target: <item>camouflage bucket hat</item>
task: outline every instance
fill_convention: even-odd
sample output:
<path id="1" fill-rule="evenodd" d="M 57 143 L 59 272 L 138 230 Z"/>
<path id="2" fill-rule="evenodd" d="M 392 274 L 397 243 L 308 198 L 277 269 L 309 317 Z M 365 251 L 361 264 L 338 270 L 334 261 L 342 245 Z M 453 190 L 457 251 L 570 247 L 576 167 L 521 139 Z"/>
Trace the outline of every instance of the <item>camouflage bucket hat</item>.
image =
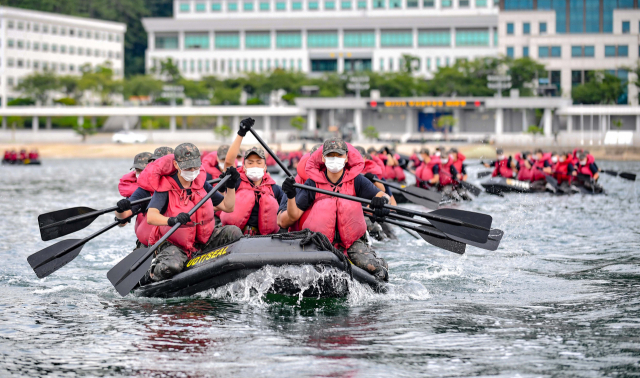
<path id="1" fill-rule="evenodd" d="M 326 156 L 330 153 L 337 153 L 341 155 L 345 155 L 348 151 L 348 147 L 346 143 L 341 138 L 333 137 L 335 138 L 330 138 L 323 142 L 323 155 Z"/>
<path id="2" fill-rule="evenodd" d="M 149 160 L 150 162 L 158 159 L 169 154 L 173 154 L 174 152 L 173 148 L 165 146 L 160 147 L 156 148 L 153 154 Z"/>
<path id="3" fill-rule="evenodd" d="M 218 148 L 217 152 L 217 156 L 218 160 L 223 160 L 225 159 L 227 154 L 230 147 L 229 145 L 222 145 Z"/>
<path id="4" fill-rule="evenodd" d="M 245 160 L 249 155 L 254 154 L 258 155 L 260 158 L 265 159 L 266 159 L 266 155 L 264 150 L 260 147 L 253 147 L 245 151 L 245 152 L 243 156 Z"/>
<path id="5" fill-rule="evenodd" d="M 183 143 L 176 147 L 174 154 L 175 159 L 182 170 L 186 169 L 195 168 L 199 168 L 201 165 L 200 153 L 197 147 L 190 143 Z"/>
<path id="6" fill-rule="evenodd" d="M 149 162 L 152 155 L 150 152 L 143 152 L 138 154 L 134 157 L 134 161 L 133 166 L 129 169 L 139 169 L 143 170 Z"/>

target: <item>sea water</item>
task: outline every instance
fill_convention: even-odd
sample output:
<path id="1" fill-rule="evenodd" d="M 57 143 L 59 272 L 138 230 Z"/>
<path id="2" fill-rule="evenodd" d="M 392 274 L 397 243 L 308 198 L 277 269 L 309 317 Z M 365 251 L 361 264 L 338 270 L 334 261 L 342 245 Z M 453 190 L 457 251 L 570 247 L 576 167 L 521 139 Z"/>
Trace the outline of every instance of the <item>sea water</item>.
<path id="1" fill-rule="evenodd" d="M 86 229 L 55 241 L 41 242 L 37 222 L 38 214 L 74 206 L 86 206 L 99 209 L 111 206 L 118 200 L 117 182 L 132 164 L 128 159 L 94 160 L 45 160 L 42 166 L 0 166 L 0 376 L 180 376 L 289 377 L 330 376 L 369 377 L 407 376 L 461 377 L 474 376 L 565 377 L 636 376 L 640 374 L 640 190 L 638 184 L 604 175 L 601 182 L 609 194 L 602 196 L 579 195 L 554 197 L 548 194 L 508 194 L 503 198 L 483 194 L 470 203 L 457 204 L 452 207 L 493 215 L 493 226 L 506 232 L 499 249 L 492 252 L 469 247 L 463 256 L 435 248 L 395 227 L 398 241 L 374 242 L 374 247 L 390 264 L 390 291 L 380 295 L 357 283 L 351 285 L 351 294 L 345 299 L 308 299 L 265 294 L 268 282 L 283 274 L 293 278 L 302 268 L 269 268 L 233 284 L 190 297 L 172 299 L 120 298 L 106 278 L 106 272 L 133 249 L 135 240 L 132 225 L 114 229 L 86 244 L 77 259 L 45 279 L 38 279 L 27 263 L 27 256 L 65 238 L 81 238 L 111 223 L 114 216 L 105 214 Z M 640 173 L 640 163 L 601 162 L 602 167 Z M 473 180 L 477 167 L 469 166 L 470 176 Z"/>

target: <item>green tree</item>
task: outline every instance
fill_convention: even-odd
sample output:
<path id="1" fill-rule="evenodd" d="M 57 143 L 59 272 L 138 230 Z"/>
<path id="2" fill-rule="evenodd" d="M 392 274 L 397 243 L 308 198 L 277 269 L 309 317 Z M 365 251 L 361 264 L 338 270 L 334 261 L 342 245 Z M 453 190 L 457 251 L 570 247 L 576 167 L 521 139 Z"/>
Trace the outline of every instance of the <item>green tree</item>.
<path id="1" fill-rule="evenodd" d="M 110 66 L 110 64 L 96 66 L 95 70 L 88 69 L 88 66 L 83 66 L 83 73 L 79 83 L 79 88 L 82 90 L 89 90 L 100 97 L 102 105 L 110 105 L 110 96 L 121 91 L 122 86 L 121 82 L 113 79 L 113 71 Z"/>
<path id="2" fill-rule="evenodd" d="M 370 125 L 363 130 L 363 135 L 368 139 L 372 140 L 377 140 L 379 137 L 379 133 L 377 129 L 374 126 Z"/>
<path id="3" fill-rule="evenodd" d="M 447 140 L 448 142 L 448 133 L 449 129 L 457 124 L 457 119 L 452 116 L 448 115 L 444 115 L 439 117 L 436 124 L 437 124 L 437 128 L 443 129 L 446 142 Z"/>
<path id="4" fill-rule="evenodd" d="M 158 73 L 163 81 L 171 83 L 176 83 L 180 81 L 182 77 L 179 70 L 179 67 L 176 65 L 171 57 L 167 58 L 167 59 L 160 61 L 160 65 L 157 69 L 158 72 L 151 72 L 154 73 Z"/>
<path id="5" fill-rule="evenodd" d="M 511 77 L 512 89 L 518 89 L 521 97 L 528 97 L 533 95 L 533 86 L 532 84 L 537 78 L 546 76 L 546 71 L 544 65 L 537 62 L 530 58 L 526 57 L 524 58 L 514 59 L 506 58 L 505 63 L 508 68 L 508 72 Z"/>
<path id="6" fill-rule="evenodd" d="M 92 135 L 96 133 L 96 131 L 89 119 L 85 119 L 83 123 L 84 124 L 75 124 L 73 127 L 75 132 L 78 134 L 82 136 L 82 142 L 86 142 L 87 136 Z"/>
<path id="7" fill-rule="evenodd" d="M 299 140 L 300 134 L 300 133 L 304 128 L 306 124 L 306 119 L 300 116 L 297 116 L 292 118 L 291 117 L 290 124 L 293 128 L 297 130 L 298 138 Z"/>
<path id="8" fill-rule="evenodd" d="M 420 58 L 409 54 L 403 54 L 402 56 L 402 60 L 403 64 L 401 68 L 404 73 L 411 74 L 415 71 L 419 69 L 420 63 Z"/>
<path id="9" fill-rule="evenodd" d="M 66 97 L 73 99 L 77 103 L 79 102 L 82 96 L 82 92 L 79 87 L 79 77 L 71 75 L 67 75 L 58 77 L 59 89 L 64 93 Z"/>
<path id="10" fill-rule="evenodd" d="M 225 125 L 218 125 L 220 126 L 216 126 L 213 130 L 214 134 L 220 138 L 224 141 L 231 135 L 232 131 L 232 130 L 229 126 Z"/>
<path id="11" fill-rule="evenodd" d="M 161 81 L 149 75 L 136 75 L 128 78 L 123 84 L 123 93 L 126 100 L 132 96 L 147 96 L 154 98 L 161 96 L 163 85 Z"/>
<path id="12" fill-rule="evenodd" d="M 16 88 L 16 90 L 35 99 L 40 102 L 41 105 L 45 105 L 50 97 L 52 92 L 59 88 L 59 83 L 57 78 L 53 72 L 47 71 L 43 72 L 35 72 L 23 78 L 23 80 Z"/>
<path id="13" fill-rule="evenodd" d="M 583 84 L 576 86 L 572 89 L 572 96 L 574 103 L 581 104 L 616 104 L 619 98 L 624 92 L 624 86 L 620 78 L 612 74 L 602 71 L 594 71 L 589 73 L 587 82 Z"/>

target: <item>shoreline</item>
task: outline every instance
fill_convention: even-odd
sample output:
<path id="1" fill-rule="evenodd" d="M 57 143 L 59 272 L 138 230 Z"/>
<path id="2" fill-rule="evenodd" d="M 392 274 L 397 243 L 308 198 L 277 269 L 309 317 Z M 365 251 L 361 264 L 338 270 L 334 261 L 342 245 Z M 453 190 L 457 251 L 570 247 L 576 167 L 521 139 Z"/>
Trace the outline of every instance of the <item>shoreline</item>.
<path id="1" fill-rule="evenodd" d="M 144 151 L 152 152 L 163 144 L 152 143 L 142 144 L 86 143 L 40 143 L 12 144 L 2 143 L 0 147 L 3 151 L 9 149 L 38 149 L 41 159 L 54 159 L 77 158 L 93 159 L 112 158 L 132 158 L 137 154 Z M 442 143 L 432 144 L 400 144 L 396 146 L 398 153 L 409 154 L 424 147 L 434 150 L 436 146 L 441 145 L 448 147 L 455 147 L 468 158 L 475 159 L 494 159 L 496 146 L 484 144 L 471 144 L 457 145 Z M 634 147 L 584 146 L 596 159 L 616 161 L 640 161 L 640 148 Z M 512 155 L 524 150 L 534 151 L 536 146 L 511 146 L 506 145 L 500 146 L 504 149 L 506 154 Z M 299 150 L 303 143 L 299 142 L 292 143 L 271 143 L 273 149 L 279 146 L 284 151 Z M 203 151 L 215 151 L 220 144 L 203 144 L 197 146 Z M 571 148 L 556 146 L 539 146 L 546 151 L 556 151 L 560 152 Z M 385 143 L 358 143 L 365 148 L 372 146 L 380 149 Z M 249 148 L 255 144 L 246 143 L 242 145 L 243 149 Z M 316 143 L 306 142 L 307 150 Z"/>

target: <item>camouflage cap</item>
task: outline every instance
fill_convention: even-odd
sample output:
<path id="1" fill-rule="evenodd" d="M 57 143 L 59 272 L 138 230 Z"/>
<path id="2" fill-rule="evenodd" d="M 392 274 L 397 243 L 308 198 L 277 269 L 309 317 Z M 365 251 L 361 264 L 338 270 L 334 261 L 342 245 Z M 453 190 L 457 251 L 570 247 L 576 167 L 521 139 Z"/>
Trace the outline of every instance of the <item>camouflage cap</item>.
<path id="1" fill-rule="evenodd" d="M 365 149 L 361 146 L 355 146 L 355 148 L 360 154 L 360 155 L 364 157 L 366 154 L 366 153 Z"/>
<path id="2" fill-rule="evenodd" d="M 149 162 L 159 159 L 161 157 L 165 156 L 169 154 L 173 154 L 174 152 L 173 148 L 165 146 L 160 147 L 156 148 L 153 154 L 149 160 Z"/>
<path id="3" fill-rule="evenodd" d="M 430 156 L 430 152 L 428 148 L 423 148 L 420 150 L 420 154 L 425 154 Z"/>
<path id="4" fill-rule="evenodd" d="M 377 152 L 378 151 L 374 148 L 376 147 L 371 146 L 373 147 L 369 147 L 366 152 L 370 154 L 373 153 Z"/>
<path id="5" fill-rule="evenodd" d="M 217 156 L 218 160 L 225 160 L 227 154 L 230 147 L 229 145 L 222 145 L 218 148 L 217 152 Z"/>
<path id="6" fill-rule="evenodd" d="M 337 137 L 333 137 L 328 139 L 324 141 L 323 146 L 323 155 L 326 156 L 330 153 L 337 153 L 341 155 L 345 155 L 348 151 L 348 147 L 346 143 L 342 139 Z"/>
<path id="7" fill-rule="evenodd" d="M 132 167 L 129 169 L 139 169 L 143 170 L 149 162 L 152 155 L 150 152 L 144 152 L 137 154 L 134 158 L 134 163 Z"/>
<path id="8" fill-rule="evenodd" d="M 260 158 L 265 159 L 266 159 L 266 155 L 264 150 L 260 147 L 257 147 L 255 146 L 251 148 L 246 150 L 243 157 L 244 157 L 245 160 L 249 155 L 254 154 L 258 155 Z"/>
<path id="9" fill-rule="evenodd" d="M 197 147 L 190 143 L 183 143 L 176 147 L 174 154 L 175 159 L 178 163 L 178 165 L 182 170 L 192 168 L 199 168 L 201 165 L 200 153 Z"/>
<path id="10" fill-rule="evenodd" d="M 310 154 L 312 154 L 319 149 L 322 145 L 323 144 L 318 144 L 314 145 L 310 151 Z"/>

